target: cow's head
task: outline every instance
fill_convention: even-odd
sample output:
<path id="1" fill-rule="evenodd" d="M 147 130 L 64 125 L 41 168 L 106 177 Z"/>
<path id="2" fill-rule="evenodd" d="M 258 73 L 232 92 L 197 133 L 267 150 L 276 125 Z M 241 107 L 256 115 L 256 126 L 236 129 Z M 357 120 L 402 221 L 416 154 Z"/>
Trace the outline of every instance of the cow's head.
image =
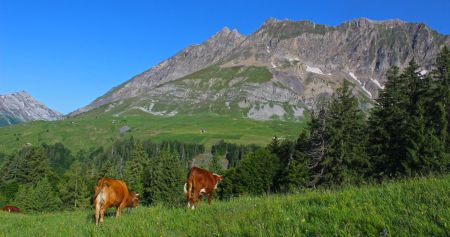
<path id="1" fill-rule="evenodd" d="M 139 194 L 135 192 L 131 192 L 130 195 L 130 200 L 128 204 L 128 207 L 136 208 L 138 206 L 139 202 Z"/>
<path id="2" fill-rule="evenodd" d="M 219 182 L 223 180 L 223 176 L 219 175 L 214 173 L 213 176 L 215 180 L 215 189 L 216 189 Z"/>

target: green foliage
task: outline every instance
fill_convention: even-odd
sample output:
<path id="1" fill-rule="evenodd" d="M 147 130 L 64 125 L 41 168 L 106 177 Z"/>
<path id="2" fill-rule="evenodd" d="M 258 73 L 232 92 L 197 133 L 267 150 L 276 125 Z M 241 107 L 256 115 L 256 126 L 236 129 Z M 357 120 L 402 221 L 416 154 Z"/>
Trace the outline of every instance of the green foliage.
<path id="1" fill-rule="evenodd" d="M 422 77 L 418 72 L 419 66 L 412 60 L 401 75 L 396 67 L 388 73 L 388 80 L 385 85 L 385 90 L 381 93 L 376 106 L 372 111 L 369 123 L 369 149 L 375 169 L 374 175 L 380 178 L 384 177 L 413 176 L 428 174 L 434 172 L 442 172 L 448 169 L 449 163 L 449 155 L 446 151 L 445 144 L 445 139 L 447 132 L 443 131 L 447 128 L 448 121 L 445 110 L 445 95 L 440 88 L 441 81 L 439 79 L 433 80 L 429 76 Z M 447 70 L 443 65 L 443 71 Z"/>
<path id="2" fill-rule="evenodd" d="M 304 132 L 302 132 L 296 142 L 295 146 L 295 150 L 293 156 L 289 161 L 286 166 L 282 182 L 283 188 L 285 191 L 292 192 L 307 188 L 309 180 L 311 176 L 311 172 L 308 166 L 308 152 L 310 148 L 309 139 L 308 135 Z"/>
<path id="3" fill-rule="evenodd" d="M 143 186 L 144 190 L 142 199 L 144 203 L 153 205 L 159 203 L 163 203 L 172 206 L 179 205 L 183 199 L 182 196 L 183 185 L 185 181 L 185 177 L 179 156 L 175 154 L 166 152 L 163 152 L 152 159 L 144 171 Z"/>
<path id="4" fill-rule="evenodd" d="M 23 210 L 34 212 L 47 212 L 59 210 L 61 206 L 61 201 L 58 196 L 48 179 L 44 177 L 34 185 L 28 184 L 20 186 L 15 198 L 14 203 L 18 206 Z"/>
<path id="5" fill-rule="evenodd" d="M 143 147 L 142 143 L 136 143 L 132 151 L 131 155 L 131 159 L 127 161 L 125 167 L 124 178 L 128 186 L 129 190 L 134 191 L 140 194 L 144 193 L 143 192 L 143 183 L 144 167 L 147 166 L 149 161 L 148 156 Z"/>
<path id="6" fill-rule="evenodd" d="M 450 231 L 450 197 L 447 190 L 450 185 L 450 176 L 444 176 L 385 183 L 385 184 L 359 187 L 348 187 L 336 190 L 309 190 L 293 195 L 279 195 L 259 197 L 243 197 L 225 201 L 213 201 L 211 206 L 201 206 L 193 212 L 183 208 L 168 208 L 162 205 L 147 207 L 139 207 L 131 212 L 124 212 L 120 218 L 106 215 L 104 224 L 98 228 L 92 221 L 92 210 L 44 214 L 16 215 L 0 212 L 0 236 L 7 236 L 132 236 L 300 236 L 447 236 Z"/>
<path id="7" fill-rule="evenodd" d="M 72 163 L 70 168 L 64 175 L 58 185 L 59 193 L 62 204 L 64 209 L 68 209 L 72 210 L 77 209 L 83 209 L 89 206 L 89 202 L 91 197 L 91 193 L 88 187 L 86 178 L 85 173 L 82 169 L 81 163 L 77 160 Z"/>
<path id="8" fill-rule="evenodd" d="M 349 184 L 361 182 L 369 166 L 369 161 L 365 148 L 367 137 L 364 131 L 365 127 L 365 120 L 363 112 L 359 108 L 357 99 L 353 96 L 348 84 L 345 80 L 343 86 L 336 91 L 336 94 L 328 108 L 328 115 L 325 120 L 325 140 L 328 145 L 323 158 L 318 165 L 322 168 L 323 172 L 320 183 L 325 184 Z"/>
<path id="9" fill-rule="evenodd" d="M 223 172 L 223 164 L 222 164 L 220 156 L 216 155 L 214 155 L 210 161 L 208 166 L 208 170 L 217 174 L 222 174 Z"/>
<path id="10" fill-rule="evenodd" d="M 232 175 L 231 179 L 235 181 L 234 183 L 225 183 L 221 186 L 225 187 L 223 192 L 222 190 L 222 196 L 226 197 L 227 196 L 245 194 L 255 195 L 268 194 L 272 192 L 274 187 L 274 180 L 279 168 L 278 158 L 267 149 L 260 148 L 253 153 L 249 153 L 241 162 L 240 165 L 235 172 L 226 174 L 224 178 L 230 178 Z M 227 187 L 227 185 L 238 186 L 236 187 Z M 230 191 L 238 193 L 226 193 Z"/>

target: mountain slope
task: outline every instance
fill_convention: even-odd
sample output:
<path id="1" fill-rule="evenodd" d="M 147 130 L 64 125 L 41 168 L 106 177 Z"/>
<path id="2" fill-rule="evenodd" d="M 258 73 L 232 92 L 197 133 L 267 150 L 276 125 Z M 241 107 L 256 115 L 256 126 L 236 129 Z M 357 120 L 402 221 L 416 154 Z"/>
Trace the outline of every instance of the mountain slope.
<path id="1" fill-rule="evenodd" d="M 110 113 L 116 116 L 136 109 L 150 114 L 168 116 L 206 112 L 218 114 L 233 114 L 257 120 L 278 119 L 301 119 L 305 108 L 314 107 L 338 88 L 344 79 L 353 82 L 355 94 L 369 105 L 370 100 L 378 96 L 378 91 L 382 86 L 387 71 L 391 66 L 405 67 L 413 57 L 422 66 L 422 73 L 429 71 L 435 57 L 443 45 L 450 45 L 450 37 L 437 33 L 423 24 L 407 23 L 399 20 L 375 21 L 362 18 L 343 23 L 335 27 L 316 24 L 308 21 L 296 21 L 269 19 L 254 33 L 246 37 L 241 35 L 235 30 L 231 31 L 225 28 L 200 45 L 188 47 L 169 59 L 113 89 L 87 106 L 70 114 L 75 115 L 96 109 L 97 113 Z"/>
<path id="2" fill-rule="evenodd" d="M 43 120 L 50 121 L 59 119 L 63 116 L 60 113 L 50 109 L 43 104 L 37 101 L 26 92 L 23 91 L 10 94 L 0 95 L 0 126 L 15 124 L 23 122 L 38 120 Z"/>
<path id="3" fill-rule="evenodd" d="M 97 99 L 89 105 L 71 114 L 74 115 L 85 112 L 111 102 L 133 97 L 144 93 L 149 90 L 169 81 L 174 80 L 213 64 L 223 57 L 224 55 L 228 54 L 230 50 L 236 47 L 245 37 L 235 30 L 231 30 L 226 27 L 206 41 L 199 45 L 192 45 L 182 50 L 172 57 L 162 62 L 150 69 L 134 77 L 118 87 L 114 88 L 105 95 Z"/>

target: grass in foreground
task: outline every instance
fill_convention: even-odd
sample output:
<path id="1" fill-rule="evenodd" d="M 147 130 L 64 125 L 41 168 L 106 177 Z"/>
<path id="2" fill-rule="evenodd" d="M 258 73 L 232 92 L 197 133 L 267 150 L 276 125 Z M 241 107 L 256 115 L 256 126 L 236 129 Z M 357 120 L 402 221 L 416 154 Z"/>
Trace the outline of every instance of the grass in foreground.
<path id="1" fill-rule="evenodd" d="M 110 217 L 105 218 L 105 224 L 96 228 L 91 219 L 92 211 L 48 214 L 35 214 L 31 215 L 0 213 L 0 235 L 9 236 L 336 236 L 376 236 L 386 234 L 390 236 L 450 236 L 450 176 L 435 178 L 424 178 L 359 188 L 345 188 L 336 191 L 324 190 L 307 191 L 300 194 L 252 198 L 244 197 L 228 201 L 215 201 L 212 206 L 203 205 L 193 212 L 182 208 L 167 208 L 162 206 L 148 207 L 141 207 L 117 219 Z"/>

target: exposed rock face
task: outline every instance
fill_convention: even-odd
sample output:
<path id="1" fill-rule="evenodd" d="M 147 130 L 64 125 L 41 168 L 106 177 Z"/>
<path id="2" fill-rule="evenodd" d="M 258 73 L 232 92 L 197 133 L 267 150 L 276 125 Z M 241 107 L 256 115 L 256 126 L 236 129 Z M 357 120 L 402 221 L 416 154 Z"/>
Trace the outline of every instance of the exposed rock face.
<path id="1" fill-rule="evenodd" d="M 113 89 L 105 95 L 97 99 L 92 103 L 84 108 L 74 112 L 73 114 L 78 114 L 108 103 L 122 99 L 136 96 L 146 92 L 164 83 L 177 79 L 211 65 L 215 63 L 222 58 L 243 41 L 245 37 L 235 30 L 231 30 L 226 27 L 206 41 L 199 45 L 192 45 L 182 50 L 172 57 L 162 62 L 150 69 L 134 77 L 130 80 L 119 86 Z"/>
<path id="2" fill-rule="evenodd" d="M 303 108 L 313 107 L 320 101 L 329 96 L 346 80 L 353 82 L 356 94 L 369 100 L 378 97 L 378 90 L 383 87 L 387 70 L 393 66 L 404 68 L 413 57 L 425 72 L 430 70 L 437 54 L 444 45 L 450 46 L 450 37 L 437 33 L 423 24 L 409 23 L 398 20 L 374 21 L 362 18 L 346 22 L 335 27 L 326 26 L 307 21 L 280 21 L 272 18 L 268 20 L 254 33 L 246 37 L 233 30 L 225 28 L 200 45 L 191 46 L 181 51 L 171 58 L 115 88 L 86 107 L 72 113 L 74 115 L 94 109 L 109 103 L 108 111 L 120 102 L 128 100 L 128 106 L 121 106 L 119 111 L 111 111 L 117 114 L 129 109 L 139 109 L 148 113 L 169 116 L 173 116 L 179 113 L 194 113 L 200 111 L 223 113 L 236 112 L 250 118 L 263 120 L 273 118 L 297 117 L 303 115 Z"/>
<path id="3" fill-rule="evenodd" d="M 37 101 L 26 92 L 23 91 L 10 94 L 0 95 L 0 126 L 13 124 L 30 121 L 39 120 L 43 120 L 50 121 L 60 119 L 62 116 L 62 114 L 50 109 L 43 104 Z"/>

